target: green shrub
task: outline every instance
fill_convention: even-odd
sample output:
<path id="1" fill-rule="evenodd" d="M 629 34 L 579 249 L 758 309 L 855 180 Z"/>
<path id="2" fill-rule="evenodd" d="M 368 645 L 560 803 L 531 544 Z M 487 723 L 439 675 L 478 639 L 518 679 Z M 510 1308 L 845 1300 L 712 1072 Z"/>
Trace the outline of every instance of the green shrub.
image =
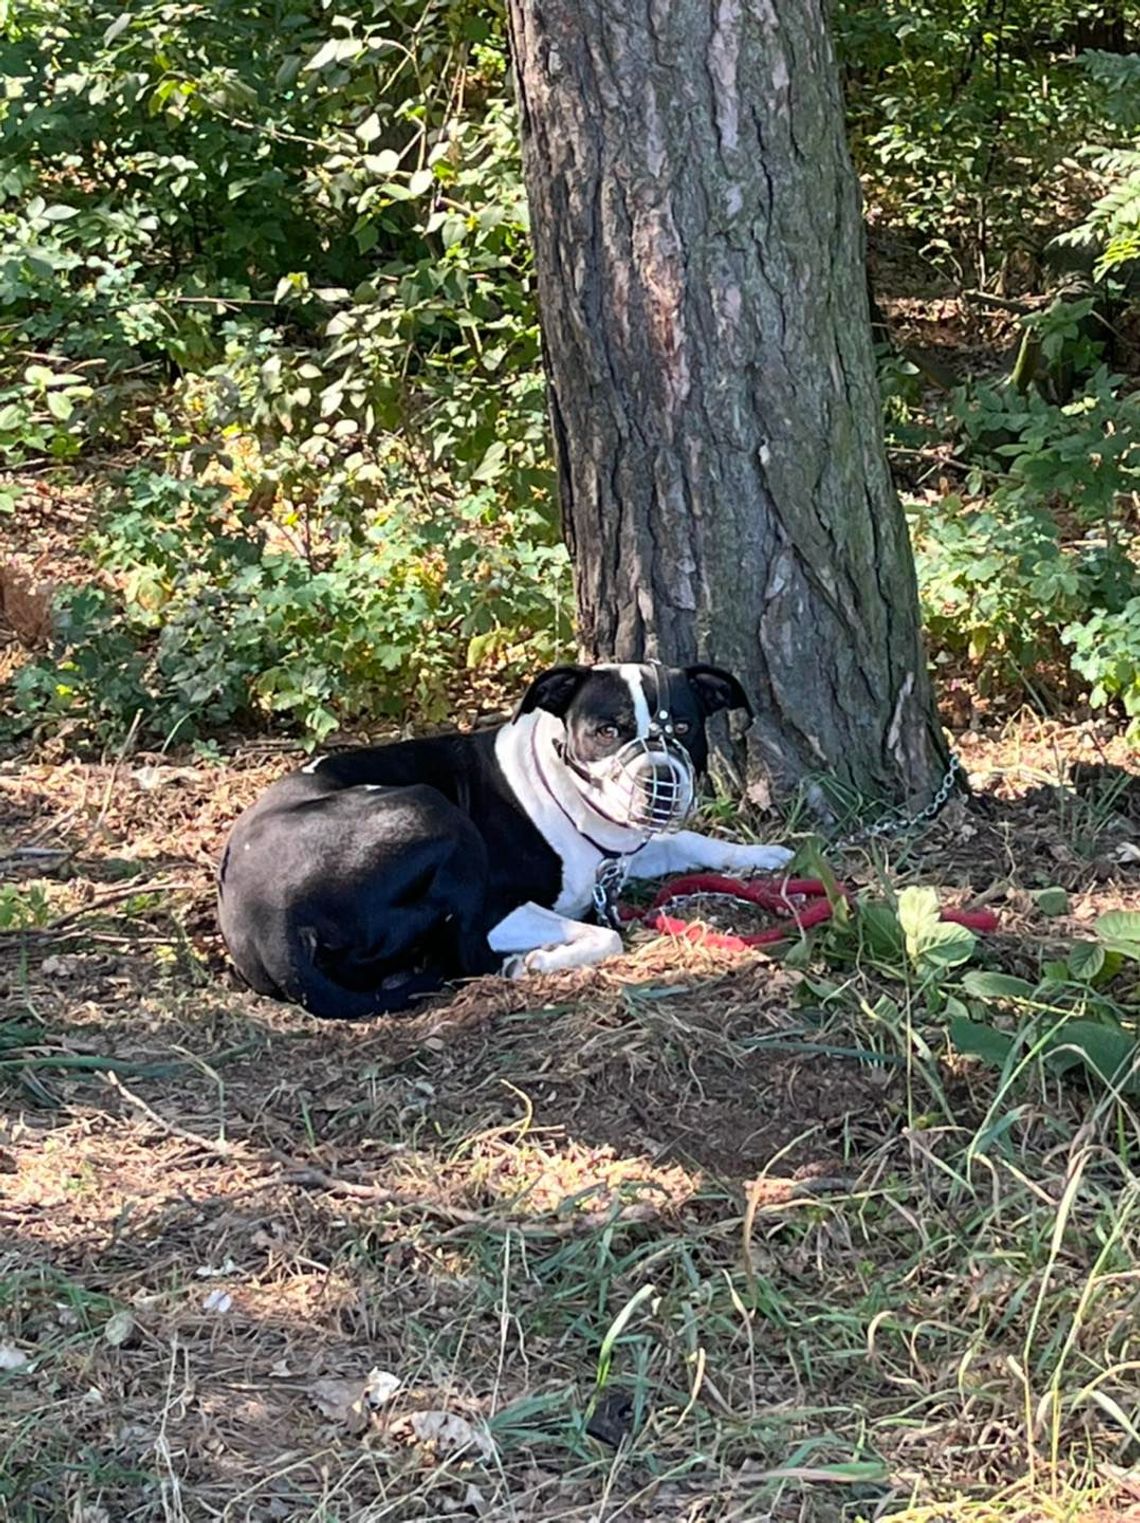
<path id="1" fill-rule="evenodd" d="M 909 505 L 926 626 L 936 647 L 970 659 L 987 685 L 1023 684 L 1035 690 L 1035 668 L 1043 664 L 1066 669 L 1065 644 L 1077 651 L 1070 664 L 1080 676 L 1092 675 L 1081 662 L 1087 647 L 1078 631 L 1095 619 L 1097 629 L 1111 627 L 1140 589 L 1125 507 L 1140 478 L 1140 412 L 1135 396 L 1121 394 L 1119 380 L 1100 368 L 1083 394 L 1064 407 L 1049 403 L 1034 390 L 1024 395 L 1012 387 L 970 386 L 955 394 L 954 408 L 963 430 L 966 449 L 991 468 L 972 483 L 977 497 L 968 502 L 955 495 Z M 1101 683 L 1096 690 L 1102 697 L 1119 690 Z"/>
<path id="2" fill-rule="evenodd" d="M 1020 248 L 1049 236 L 1049 200 L 1041 194 L 1052 173 L 1082 144 L 1105 111 L 1109 84 L 1079 64 L 1072 42 L 1077 19 L 1066 0 L 1007 0 L 999 8 L 982 0 L 891 0 L 875 7 L 840 0 L 834 20 L 855 158 L 879 207 L 923 236 L 926 254 L 958 276 L 981 284 Z M 1083 6 L 1084 19 L 1109 8 Z"/>
<path id="3" fill-rule="evenodd" d="M 1103 708 L 1115 699 L 1120 702 L 1129 718 L 1128 734 L 1134 739 L 1140 736 L 1140 597 L 1134 597 L 1117 610 L 1099 609 L 1082 621 L 1071 624 L 1063 633 L 1062 638 L 1072 649 L 1072 667 L 1091 683 L 1090 700 L 1094 707 Z"/>
<path id="4" fill-rule="evenodd" d="M 287 0 L 230 0 L 186 11 L 154 2 L 130 9 L 30 0 L 0 15 L 10 88 L 0 107 L 0 359 L 35 352 L 0 389 L 0 442 L 13 458 L 77 459 L 102 445 L 129 445 L 147 458 L 106 497 L 90 544 L 106 583 L 61 599 L 56 648 L 16 676 L 15 723 L 111 737 L 135 720 L 154 739 L 272 716 L 313 738 L 360 719 L 442 715 L 470 667 L 512 672 L 564 652 L 569 633 L 568 566 L 555 511 L 529 245 L 501 14 L 462 0 L 376 2 L 329 18 Z"/>
<path id="5" fill-rule="evenodd" d="M 567 560 L 562 546 L 540 543 L 543 527 L 521 512 L 507 525 L 496 511 L 491 534 L 483 522 L 494 502 L 489 488 L 463 501 L 459 526 L 396 509 L 376 514 L 359 538 L 346 537 L 311 558 L 287 546 L 223 489 L 138 469 L 105 511 L 90 546 L 119 590 L 91 589 L 69 593 L 58 607 L 54 658 L 25 665 L 15 678 L 15 722 L 22 727 L 65 721 L 97 739 L 122 734 L 137 716 L 143 736 L 161 742 L 272 715 L 317 741 L 339 725 L 390 716 L 444 717 L 465 664 L 492 663 L 509 674 L 555 659 L 569 635 Z"/>

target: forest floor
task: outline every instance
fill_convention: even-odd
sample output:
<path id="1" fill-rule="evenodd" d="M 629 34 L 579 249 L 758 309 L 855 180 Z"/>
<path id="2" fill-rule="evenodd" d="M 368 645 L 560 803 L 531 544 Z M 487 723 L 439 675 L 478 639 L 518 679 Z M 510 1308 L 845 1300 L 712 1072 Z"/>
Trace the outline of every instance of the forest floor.
<path id="1" fill-rule="evenodd" d="M 215 760 L 136 753 L 95 763 L 24 753 L 1 762 L 0 1086 L 0 1518 L 84 1520 L 434 1518 L 728 1520 L 1140 1518 L 1136 1381 L 1140 1303 L 1140 1132 L 1130 1099 L 1028 1054 L 1000 1070 L 954 1052 L 946 1031 L 962 969 L 930 984 L 819 940 L 809 959 L 721 952 L 639 931 L 621 961 L 560 978 L 476 981 L 410 1018 L 331 1026 L 244 992 L 228 969 L 214 924 L 212 871 L 228 822 L 300 753 L 252 740 Z M 839 875 L 876 891 L 931 884 L 946 902 L 998 911 L 1000 930 L 981 939 L 973 965 L 1027 978 L 1083 940 L 1104 910 L 1140 908 L 1140 780 L 1135 755 L 1103 726 L 1068 727 L 1022 714 L 956 737 L 975 790 L 921 836 L 878 851 L 829 852 Z M 994 1006 L 996 1024 L 1019 1030 L 1038 1015 L 1032 1001 Z M 1106 991 L 1126 1014 L 1136 995 L 1125 965 Z"/>

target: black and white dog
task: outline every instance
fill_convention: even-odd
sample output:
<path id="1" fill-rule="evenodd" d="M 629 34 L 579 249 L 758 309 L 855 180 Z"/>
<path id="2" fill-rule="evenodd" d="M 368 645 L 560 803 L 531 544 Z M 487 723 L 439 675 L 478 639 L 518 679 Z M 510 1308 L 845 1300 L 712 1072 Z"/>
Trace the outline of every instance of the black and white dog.
<path id="1" fill-rule="evenodd" d="M 622 665 L 553 667 L 533 681 L 511 721 L 495 730 L 354 749 L 316 759 L 272 786 L 234 825 L 219 871 L 219 909 L 222 932 L 237 968 L 252 988 L 329 1018 L 360 1018 L 396 1011 L 452 979 L 501 969 L 513 976 L 593 965 L 622 949 L 616 929 L 579 918 L 597 909 L 604 920 L 608 899 L 627 874 L 645 879 L 692 869 L 750 871 L 779 869 L 792 854 L 781 847 L 733 844 L 680 828 L 695 805 L 695 779 L 707 765 L 706 718 L 719 710 L 750 707 L 738 679 L 719 668 Z"/>

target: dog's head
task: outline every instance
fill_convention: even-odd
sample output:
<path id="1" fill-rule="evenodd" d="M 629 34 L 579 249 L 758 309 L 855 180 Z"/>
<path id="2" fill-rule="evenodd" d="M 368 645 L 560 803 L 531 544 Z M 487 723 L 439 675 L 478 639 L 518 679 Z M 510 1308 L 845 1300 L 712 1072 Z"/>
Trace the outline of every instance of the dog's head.
<path id="1" fill-rule="evenodd" d="M 561 718 L 565 733 L 559 745 L 559 757 L 579 781 L 595 809 L 616 823 L 653 831 L 679 827 L 695 803 L 694 777 L 704 772 L 708 761 L 707 718 L 720 710 L 739 708 L 752 712 L 742 687 L 734 675 L 714 666 L 666 667 L 656 664 L 565 666 L 549 669 L 534 680 L 516 710 L 515 719 L 539 709 Z"/>

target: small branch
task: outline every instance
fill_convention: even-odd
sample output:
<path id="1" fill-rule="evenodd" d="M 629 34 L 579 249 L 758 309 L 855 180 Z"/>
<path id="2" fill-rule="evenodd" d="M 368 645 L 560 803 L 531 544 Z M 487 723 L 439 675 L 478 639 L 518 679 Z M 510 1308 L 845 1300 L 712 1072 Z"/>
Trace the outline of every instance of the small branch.
<path id="1" fill-rule="evenodd" d="M 105 1082 L 119 1094 L 126 1102 L 167 1135 L 189 1142 L 218 1157 L 232 1158 L 234 1146 L 223 1137 L 209 1139 L 168 1120 L 155 1110 L 143 1099 L 125 1086 L 116 1072 L 106 1073 Z"/>
<path id="2" fill-rule="evenodd" d="M 614 1225 L 625 1225 L 654 1220 L 661 1214 L 658 1207 L 642 1203 L 628 1206 L 615 1213 L 610 1209 L 581 1213 L 561 1221 L 536 1222 L 490 1215 L 486 1213 L 425 1200 L 422 1196 L 342 1179 L 315 1167 L 293 1167 L 280 1178 L 282 1183 L 312 1186 L 378 1206 L 392 1206 L 423 1212 L 454 1224 L 453 1232 L 444 1236 L 458 1235 L 471 1226 L 490 1232 L 502 1233 L 517 1232 L 525 1236 L 567 1238 Z M 283 1155 L 273 1155 L 287 1162 Z"/>
<path id="3" fill-rule="evenodd" d="M 963 292 L 964 299 L 973 304 L 1009 312 L 1018 315 L 1029 315 L 1041 309 L 1051 299 L 1047 296 L 1027 300 L 1002 297 L 977 289 L 971 289 Z"/>

